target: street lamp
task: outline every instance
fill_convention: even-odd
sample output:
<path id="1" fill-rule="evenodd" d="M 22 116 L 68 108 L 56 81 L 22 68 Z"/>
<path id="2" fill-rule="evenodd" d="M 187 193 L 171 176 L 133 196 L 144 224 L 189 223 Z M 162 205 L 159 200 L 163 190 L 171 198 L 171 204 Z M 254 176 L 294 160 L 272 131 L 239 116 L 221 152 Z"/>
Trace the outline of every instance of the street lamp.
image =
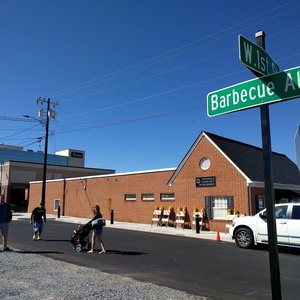
<path id="1" fill-rule="evenodd" d="M 40 96 L 37 100 L 37 104 L 41 104 L 43 106 L 44 103 L 47 103 L 47 110 L 44 114 L 44 110 L 41 108 L 39 112 L 39 118 L 42 119 L 44 115 L 45 114 L 46 115 L 45 128 L 46 131 L 45 136 L 45 144 L 44 157 L 43 174 L 42 189 L 41 202 L 41 206 L 45 208 L 45 204 L 46 184 L 47 162 L 48 148 L 48 139 L 49 123 L 49 119 L 55 120 L 54 119 L 56 118 L 56 114 L 55 111 L 50 109 L 50 104 L 52 104 L 54 109 L 56 104 L 57 105 L 59 104 L 56 102 L 51 102 L 49 97 L 46 101 L 45 97 L 43 100 Z"/>

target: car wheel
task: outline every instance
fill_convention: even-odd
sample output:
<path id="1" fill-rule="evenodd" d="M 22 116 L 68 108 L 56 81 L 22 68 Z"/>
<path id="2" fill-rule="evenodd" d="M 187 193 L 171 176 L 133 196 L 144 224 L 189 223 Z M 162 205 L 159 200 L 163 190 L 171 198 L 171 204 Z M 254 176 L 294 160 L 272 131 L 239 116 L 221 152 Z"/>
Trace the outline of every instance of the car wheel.
<path id="1" fill-rule="evenodd" d="M 241 228 L 239 229 L 238 229 L 235 235 L 235 242 L 238 247 L 243 248 L 251 248 L 253 245 L 253 241 L 254 241 L 252 232 L 250 229 L 246 228 Z"/>
<path id="2" fill-rule="evenodd" d="M 75 247 L 76 251 L 77 252 L 81 252 L 82 248 L 81 244 L 76 245 L 76 249 Z"/>

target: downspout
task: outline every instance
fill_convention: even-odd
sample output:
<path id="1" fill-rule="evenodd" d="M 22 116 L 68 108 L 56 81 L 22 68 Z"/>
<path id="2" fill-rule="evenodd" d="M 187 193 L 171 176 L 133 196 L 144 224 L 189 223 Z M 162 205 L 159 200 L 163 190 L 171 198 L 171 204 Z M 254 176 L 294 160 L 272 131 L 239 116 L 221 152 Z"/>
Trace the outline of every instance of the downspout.
<path id="1" fill-rule="evenodd" d="M 66 186 L 66 181 L 64 177 L 63 182 L 63 192 L 62 207 L 62 216 L 66 215 L 65 214 L 65 202 Z"/>
<path id="2" fill-rule="evenodd" d="M 250 182 L 248 185 L 248 205 L 249 215 L 252 216 L 252 187 Z"/>

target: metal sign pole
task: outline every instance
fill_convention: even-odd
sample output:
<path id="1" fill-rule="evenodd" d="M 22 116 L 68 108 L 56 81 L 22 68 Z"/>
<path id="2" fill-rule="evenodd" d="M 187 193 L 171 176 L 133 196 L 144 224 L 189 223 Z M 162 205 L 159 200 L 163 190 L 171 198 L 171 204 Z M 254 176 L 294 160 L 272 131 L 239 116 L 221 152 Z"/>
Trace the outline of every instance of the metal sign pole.
<path id="1" fill-rule="evenodd" d="M 267 104 L 260 106 L 262 139 L 263 149 L 264 170 L 265 184 L 265 195 L 267 214 L 267 219 L 269 254 L 270 273 L 271 279 L 272 299 L 280 300 L 282 299 L 281 290 L 280 273 L 278 251 L 277 236 L 274 200 L 275 200 L 274 193 L 272 163 L 271 138 L 270 133 L 269 105 Z M 265 49 L 265 34 L 262 30 L 256 33 L 256 41 L 259 46 Z"/>

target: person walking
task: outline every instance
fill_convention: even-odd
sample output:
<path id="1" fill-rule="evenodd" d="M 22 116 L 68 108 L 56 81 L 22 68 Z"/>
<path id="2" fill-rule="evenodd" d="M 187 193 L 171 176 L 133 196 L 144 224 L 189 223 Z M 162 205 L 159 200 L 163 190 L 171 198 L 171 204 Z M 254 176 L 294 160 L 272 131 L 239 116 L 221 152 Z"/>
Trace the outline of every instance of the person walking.
<path id="1" fill-rule="evenodd" d="M 94 250 L 96 239 L 97 238 L 100 244 L 101 250 L 99 253 L 100 254 L 104 254 L 106 251 L 104 247 L 104 244 L 102 239 L 103 225 L 99 224 L 101 225 L 96 225 L 92 226 L 92 242 L 91 249 L 86 253 L 93 253 L 94 251 Z M 90 221 L 91 223 L 94 221 L 98 219 L 102 219 L 102 214 L 101 214 L 99 205 L 96 205 L 94 211 L 94 216 L 92 220 Z"/>
<path id="2" fill-rule="evenodd" d="M 3 249 L 2 251 L 13 251 L 7 245 L 8 236 L 9 226 L 10 221 L 11 223 L 12 217 L 12 213 L 11 208 L 9 204 L 5 202 L 5 197 L 4 195 L 0 195 L 0 230 L 2 235 Z"/>
<path id="3" fill-rule="evenodd" d="M 43 229 L 43 222 L 47 223 L 46 222 L 46 210 L 42 204 L 42 201 L 39 206 L 39 207 L 34 208 L 31 215 L 30 224 L 33 224 L 33 230 L 34 234 L 33 235 L 33 239 L 34 241 L 39 240 L 41 240 L 41 236 Z"/>

